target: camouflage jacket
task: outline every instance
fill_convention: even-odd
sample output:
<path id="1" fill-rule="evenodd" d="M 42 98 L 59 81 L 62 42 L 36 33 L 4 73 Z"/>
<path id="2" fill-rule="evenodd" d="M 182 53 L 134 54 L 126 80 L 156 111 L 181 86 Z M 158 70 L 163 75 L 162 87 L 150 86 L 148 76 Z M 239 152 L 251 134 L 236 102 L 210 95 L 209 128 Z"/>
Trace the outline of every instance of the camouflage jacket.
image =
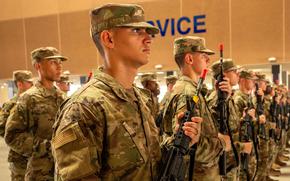
<path id="1" fill-rule="evenodd" d="M 16 96 L 15 96 L 8 101 L 3 104 L 2 109 L 0 113 L 0 136 L 4 137 L 5 131 L 5 126 L 8 118 L 10 114 L 11 109 L 15 106 L 18 98 L 17 94 Z"/>
<path id="2" fill-rule="evenodd" d="M 109 74 L 98 71 L 92 80 L 70 97 L 62 107 L 54 127 L 54 132 L 52 144 L 53 154 L 56 161 L 56 168 L 58 176 L 63 180 L 80 179 L 90 175 L 95 175 L 97 180 L 153 180 L 157 171 L 156 166 L 161 157 L 161 151 L 159 146 L 158 131 L 149 107 L 152 105 L 151 97 L 141 89 L 134 86 L 132 90 L 126 90 L 113 78 Z"/>
<path id="3" fill-rule="evenodd" d="M 8 118 L 12 109 L 16 104 L 17 100 L 19 96 L 17 95 L 16 95 L 8 101 L 3 104 L 3 108 L 0 114 L 0 134 L 3 138 L 4 137 L 5 131 L 5 126 Z M 8 155 L 8 162 L 15 162 L 22 163 L 26 165 L 27 161 L 27 157 L 23 156 L 20 154 L 10 149 Z"/>
<path id="4" fill-rule="evenodd" d="M 230 130 L 231 131 L 234 143 L 235 146 L 239 154 L 243 148 L 243 144 L 240 142 L 239 141 L 239 131 L 240 121 L 240 117 L 238 117 L 238 115 L 234 102 L 232 95 L 226 101 L 226 110 L 228 117 L 228 122 Z M 207 100 L 210 108 L 214 118 L 219 116 L 217 112 L 218 111 L 217 104 L 217 94 L 216 90 L 209 95 Z M 229 166 L 233 166 L 231 165 L 236 164 L 235 156 L 233 152 L 233 150 L 229 151 L 231 152 L 227 152 L 227 165 Z"/>
<path id="5" fill-rule="evenodd" d="M 39 177 L 34 177 L 34 171 L 40 170 L 47 173 L 52 170 L 49 178 L 53 177 L 53 160 L 51 155 L 50 146 L 50 142 L 52 134 L 52 126 L 55 120 L 55 116 L 59 106 L 63 102 L 62 95 L 55 87 L 50 90 L 43 87 L 39 81 L 36 84 L 20 96 L 15 107 L 11 111 L 10 115 L 7 120 L 5 132 L 5 140 L 12 150 L 17 152 L 25 156 L 29 157 L 29 162 L 27 167 L 27 171 L 31 173 L 33 178 L 40 179 Z"/>
<path id="6" fill-rule="evenodd" d="M 199 97 L 199 101 L 196 107 L 196 116 L 202 117 L 203 121 L 201 125 L 201 134 L 199 142 L 198 142 L 195 160 L 195 164 L 194 177 L 198 180 L 213 180 L 219 179 L 219 175 L 212 175 L 211 173 L 215 172 L 218 167 L 217 165 L 219 157 L 225 147 L 225 143 L 218 138 L 218 132 L 216 124 L 212 117 L 210 110 L 209 110 L 205 99 L 200 93 Z M 177 120 L 177 114 L 181 112 L 185 112 L 187 110 L 186 103 L 186 96 L 193 96 L 195 93 L 197 84 L 190 79 L 186 76 L 181 76 L 177 81 L 171 94 L 169 100 L 168 100 L 164 109 L 163 127 L 164 131 L 168 134 L 172 134 Z M 215 169 L 215 171 L 211 170 Z"/>

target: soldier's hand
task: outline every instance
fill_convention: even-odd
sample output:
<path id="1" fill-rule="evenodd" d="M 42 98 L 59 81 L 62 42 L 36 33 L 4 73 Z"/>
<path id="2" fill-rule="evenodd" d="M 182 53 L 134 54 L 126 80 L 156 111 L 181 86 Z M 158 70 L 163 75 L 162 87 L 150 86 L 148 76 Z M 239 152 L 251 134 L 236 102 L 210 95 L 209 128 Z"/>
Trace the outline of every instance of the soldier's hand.
<path id="1" fill-rule="evenodd" d="M 232 146 L 231 148 L 231 144 L 230 137 L 228 135 L 224 135 L 220 133 L 218 133 L 218 137 L 224 141 L 226 145 L 225 151 L 227 152 L 231 150 Z"/>
<path id="2" fill-rule="evenodd" d="M 227 92 L 227 93 L 229 97 L 232 93 L 232 88 L 229 81 L 229 78 L 225 77 L 224 76 L 224 81 L 220 82 L 219 85 L 218 84 L 220 90 L 226 92 Z"/>
<path id="3" fill-rule="evenodd" d="M 275 129 L 276 127 L 276 123 L 274 122 L 268 122 L 270 123 L 270 127 L 271 129 Z"/>
<path id="4" fill-rule="evenodd" d="M 191 146 L 199 141 L 201 129 L 201 122 L 204 120 L 200 117 L 192 117 L 191 120 L 191 122 L 185 122 L 182 128 L 184 130 L 184 134 L 190 137 L 191 139 L 190 145 L 188 146 Z M 182 113 L 179 113 L 177 117 L 178 117 L 179 121 L 184 115 L 183 111 Z M 177 123 L 175 132 L 176 131 L 177 131 L 179 127 L 179 123 Z"/>
<path id="5" fill-rule="evenodd" d="M 261 124 L 265 124 L 266 122 L 266 118 L 264 114 L 263 114 L 259 116 L 259 123 Z"/>
<path id="6" fill-rule="evenodd" d="M 253 109 L 248 110 L 248 113 L 252 118 L 254 121 L 256 118 L 256 114 L 255 109 L 251 108 Z"/>
<path id="7" fill-rule="evenodd" d="M 252 142 L 245 142 L 244 144 L 243 142 L 244 148 L 242 151 L 244 153 L 250 154 L 252 150 L 253 145 Z"/>
<path id="8" fill-rule="evenodd" d="M 263 92 L 262 88 L 260 88 L 257 90 L 257 94 L 263 97 L 264 95 L 264 90 Z"/>

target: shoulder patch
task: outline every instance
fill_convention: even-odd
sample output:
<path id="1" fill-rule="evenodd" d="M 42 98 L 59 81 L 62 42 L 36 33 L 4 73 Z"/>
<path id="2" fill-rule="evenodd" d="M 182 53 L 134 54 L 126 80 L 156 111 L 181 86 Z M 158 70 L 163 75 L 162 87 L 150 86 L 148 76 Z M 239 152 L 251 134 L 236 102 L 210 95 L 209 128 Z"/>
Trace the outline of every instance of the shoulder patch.
<path id="1" fill-rule="evenodd" d="M 73 130 L 74 129 L 68 129 L 64 131 L 58 134 L 59 135 L 55 137 L 52 141 L 52 143 L 55 149 L 56 149 L 60 147 L 77 139 L 77 137 Z"/>

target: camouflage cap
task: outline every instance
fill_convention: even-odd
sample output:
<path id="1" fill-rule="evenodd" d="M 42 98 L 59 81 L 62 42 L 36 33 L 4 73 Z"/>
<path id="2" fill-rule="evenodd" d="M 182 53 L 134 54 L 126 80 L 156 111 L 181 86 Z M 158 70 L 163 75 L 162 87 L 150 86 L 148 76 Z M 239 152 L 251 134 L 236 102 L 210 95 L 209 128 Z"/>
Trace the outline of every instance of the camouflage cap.
<path id="1" fill-rule="evenodd" d="M 135 27 L 146 28 L 147 33 L 151 34 L 155 34 L 159 33 L 159 29 L 156 27 L 150 24 L 145 21 L 144 12 L 143 8 L 141 6 L 134 4 L 107 4 L 105 5 L 97 8 L 91 11 L 91 34 L 92 36 L 103 31 L 103 30 L 107 30 L 116 27 Z"/>
<path id="2" fill-rule="evenodd" d="M 258 72 L 255 73 L 255 74 L 257 78 L 258 81 L 264 81 L 268 83 L 270 82 L 268 81 L 270 80 L 266 79 L 266 75 Z"/>
<path id="3" fill-rule="evenodd" d="M 69 75 L 67 74 L 61 74 L 60 79 L 58 82 L 71 83 L 73 82 L 70 80 L 69 79 Z"/>
<path id="4" fill-rule="evenodd" d="M 257 80 L 257 78 L 254 73 L 253 71 L 247 70 L 245 69 L 239 72 L 239 77 L 242 78 L 254 80 Z"/>
<path id="5" fill-rule="evenodd" d="M 170 76 L 165 77 L 166 81 L 166 84 L 172 83 L 170 84 L 175 84 L 175 83 L 177 80 L 178 79 L 177 76 L 173 75 L 168 75 Z"/>
<path id="6" fill-rule="evenodd" d="M 229 59 L 225 59 L 224 61 L 223 59 L 223 68 L 224 72 L 230 71 L 232 70 L 236 70 L 240 68 L 241 67 L 236 66 L 233 61 L 234 60 Z M 220 60 L 219 60 L 217 61 L 216 61 L 212 64 L 211 69 L 214 75 L 215 76 L 219 74 L 220 72 Z"/>
<path id="7" fill-rule="evenodd" d="M 201 37 L 191 36 L 187 36 L 183 37 L 180 37 L 175 39 L 174 42 L 174 55 L 177 55 L 192 52 L 200 52 L 205 53 L 209 55 L 213 55 L 214 53 L 213 51 L 206 48 L 205 43 L 205 39 Z"/>
<path id="8" fill-rule="evenodd" d="M 31 52 L 32 61 L 32 65 L 33 64 L 37 62 L 41 62 L 42 60 L 51 59 L 59 59 L 63 61 L 67 60 L 68 58 L 61 55 L 57 49 L 53 47 L 41 47 L 36 49 Z"/>
<path id="9" fill-rule="evenodd" d="M 143 85 L 144 82 L 151 81 L 157 81 L 157 75 L 153 73 L 144 73 L 146 74 L 142 74 L 141 77 L 141 82 Z"/>
<path id="10" fill-rule="evenodd" d="M 32 73 L 31 71 L 25 70 L 17 70 L 13 72 L 13 80 L 16 81 L 22 81 L 33 82 Z"/>

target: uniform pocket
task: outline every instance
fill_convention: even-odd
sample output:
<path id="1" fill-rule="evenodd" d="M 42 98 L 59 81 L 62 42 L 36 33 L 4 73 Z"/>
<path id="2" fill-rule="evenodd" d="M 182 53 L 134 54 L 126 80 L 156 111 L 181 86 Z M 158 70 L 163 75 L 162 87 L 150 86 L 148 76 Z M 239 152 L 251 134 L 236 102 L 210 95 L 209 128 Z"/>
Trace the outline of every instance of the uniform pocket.
<path id="1" fill-rule="evenodd" d="M 109 140 L 110 144 L 109 143 L 110 147 L 108 148 L 109 156 L 108 163 L 110 167 L 113 171 L 125 171 L 131 169 L 140 165 L 147 159 L 147 154 L 145 153 L 145 149 L 143 144 L 139 139 L 138 141 L 138 136 L 135 130 L 129 125 L 125 122 L 122 122 L 120 125 L 115 128 L 111 135 Z"/>

